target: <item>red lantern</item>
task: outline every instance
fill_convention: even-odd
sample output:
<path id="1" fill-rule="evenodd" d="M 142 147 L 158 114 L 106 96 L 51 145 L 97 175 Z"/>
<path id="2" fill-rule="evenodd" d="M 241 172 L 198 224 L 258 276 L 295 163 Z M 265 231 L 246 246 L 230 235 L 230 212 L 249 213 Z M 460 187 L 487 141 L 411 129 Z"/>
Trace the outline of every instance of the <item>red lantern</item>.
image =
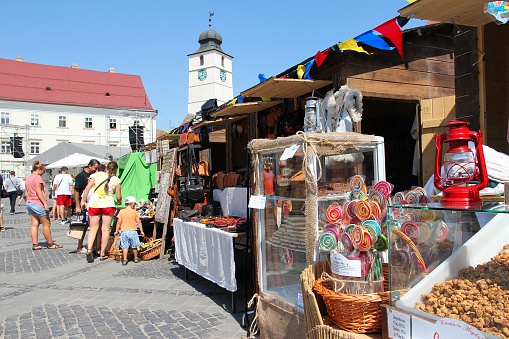
<path id="1" fill-rule="evenodd" d="M 467 209 L 480 207 L 482 203 L 479 192 L 488 185 L 488 178 L 482 145 L 482 135 L 481 131 L 477 132 L 471 131 L 467 128 L 468 122 L 458 120 L 448 121 L 449 130 L 445 134 L 435 136 L 436 147 L 435 164 L 434 183 L 435 187 L 443 192 L 442 205 L 447 207 L 462 208 Z M 445 153 L 444 158 L 445 178 L 441 178 L 441 172 L 442 146 L 443 142 L 449 143 L 449 150 Z M 468 145 L 469 141 L 473 142 L 475 146 L 475 153 Z M 468 185 L 472 181 L 476 181 L 476 184 Z"/>

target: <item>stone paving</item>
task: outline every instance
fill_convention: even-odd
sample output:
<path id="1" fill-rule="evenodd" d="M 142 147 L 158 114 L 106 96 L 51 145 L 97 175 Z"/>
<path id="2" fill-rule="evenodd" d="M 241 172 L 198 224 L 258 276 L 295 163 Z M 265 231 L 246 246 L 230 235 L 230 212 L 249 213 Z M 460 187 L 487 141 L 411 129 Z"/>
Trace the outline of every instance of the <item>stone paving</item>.
<path id="1" fill-rule="evenodd" d="M 68 253 L 76 249 L 77 240 L 67 237 L 68 225 L 61 225 L 57 222 L 52 222 L 52 233 L 55 242 L 63 245 L 64 249 L 32 251 L 29 230 L 29 217 L 24 206 L 18 207 L 15 215 L 8 215 L 8 199 L 1 199 L 4 204 L 4 225 L 6 230 L 0 233 L 0 338 L 199 338 L 241 338 L 246 335 L 246 330 L 241 326 L 245 300 L 237 293 L 237 314 L 231 314 L 231 293 L 194 274 L 189 273 L 189 280 L 184 280 L 184 269 L 173 261 L 154 259 L 136 264 L 132 262 L 124 266 L 112 259 L 87 263 L 84 255 Z M 39 233 L 39 244 L 45 245 L 41 227 Z"/>

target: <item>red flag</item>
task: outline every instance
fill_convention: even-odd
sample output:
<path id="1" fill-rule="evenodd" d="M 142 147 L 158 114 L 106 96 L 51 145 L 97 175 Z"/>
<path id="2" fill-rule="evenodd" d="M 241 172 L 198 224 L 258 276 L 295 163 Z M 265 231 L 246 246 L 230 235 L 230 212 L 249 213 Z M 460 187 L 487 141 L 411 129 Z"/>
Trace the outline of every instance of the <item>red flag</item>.
<path id="1" fill-rule="evenodd" d="M 403 58 L 402 36 L 402 32 L 400 27 L 397 23 L 395 18 L 390 20 L 373 29 L 386 37 L 394 44 L 402 58 Z"/>
<path id="2" fill-rule="evenodd" d="M 315 55 L 314 59 L 317 66 L 318 67 L 320 67 L 322 63 L 323 63 L 327 56 L 329 52 L 330 48 L 328 48 L 322 52 L 320 51 L 318 51 Z"/>

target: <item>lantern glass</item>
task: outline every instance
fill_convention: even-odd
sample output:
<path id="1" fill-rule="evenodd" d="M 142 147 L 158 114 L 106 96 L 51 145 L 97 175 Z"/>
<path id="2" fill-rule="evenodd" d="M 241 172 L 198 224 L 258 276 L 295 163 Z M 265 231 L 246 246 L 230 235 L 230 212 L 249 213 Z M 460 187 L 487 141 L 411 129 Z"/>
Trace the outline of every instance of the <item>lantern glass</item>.
<path id="1" fill-rule="evenodd" d="M 460 152 L 447 152 L 444 156 L 444 164 L 446 172 L 447 179 L 455 183 L 466 183 L 472 179 L 474 175 L 475 171 L 475 157 L 473 151 L 462 151 Z"/>
<path id="2" fill-rule="evenodd" d="M 314 98 L 308 98 L 305 108 L 304 128 L 304 132 L 317 132 L 317 118 L 316 103 L 316 99 Z"/>

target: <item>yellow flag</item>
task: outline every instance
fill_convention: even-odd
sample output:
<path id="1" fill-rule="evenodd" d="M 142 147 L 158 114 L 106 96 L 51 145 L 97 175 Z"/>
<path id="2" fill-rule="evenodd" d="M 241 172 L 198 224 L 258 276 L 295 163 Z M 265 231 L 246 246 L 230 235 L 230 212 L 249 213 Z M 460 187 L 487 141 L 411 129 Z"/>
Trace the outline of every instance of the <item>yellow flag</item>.
<path id="1" fill-rule="evenodd" d="M 412 3 L 418 0 L 407 0 L 407 2 Z"/>
<path id="2" fill-rule="evenodd" d="M 297 69 L 296 70 L 298 78 L 298 79 L 302 79 L 303 75 L 304 75 L 306 70 L 304 65 L 298 65 Z"/>
<path id="3" fill-rule="evenodd" d="M 353 39 L 348 39 L 350 40 L 347 40 L 338 44 L 338 46 L 342 51 L 347 50 L 351 50 L 368 54 L 372 54 L 373 53 L 369 53 L 362 48 L 363 47 L 358 46 L 357 41 Z"/>

